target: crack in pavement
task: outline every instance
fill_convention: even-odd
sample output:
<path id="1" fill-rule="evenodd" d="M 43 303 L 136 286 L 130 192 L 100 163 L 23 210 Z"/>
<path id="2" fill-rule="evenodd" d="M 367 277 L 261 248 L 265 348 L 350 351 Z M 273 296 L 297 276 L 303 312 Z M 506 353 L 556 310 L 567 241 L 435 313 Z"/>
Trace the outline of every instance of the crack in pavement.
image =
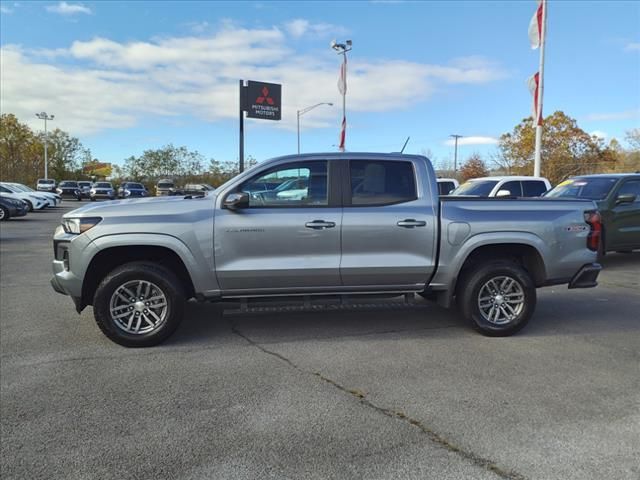
<path id="1" fill-rule="evenodd" d="M 514 471 L 501 467 L 494 461 L 459 447 L 418 420 L 411 417 L 400 410 L 380 406 L 367 399 L 365 393 L 355 389 L 351 389 L 320 373 L 304 369 L 280 353 L 268 349 L 241 332 L 234 323 L 230 322 L 231 332 L 240 337 L 259 350 L 266 354 L 277 358 L 296 370 L 307 375 L 313 376 L 358 400 L 360 404 L 390 418 L 404 422 L 420 430 L 430 441 L 447 450 L 454 453 L 475 465 L 489 471 L 506 480 L 527 480 L 523 475 Z"/>

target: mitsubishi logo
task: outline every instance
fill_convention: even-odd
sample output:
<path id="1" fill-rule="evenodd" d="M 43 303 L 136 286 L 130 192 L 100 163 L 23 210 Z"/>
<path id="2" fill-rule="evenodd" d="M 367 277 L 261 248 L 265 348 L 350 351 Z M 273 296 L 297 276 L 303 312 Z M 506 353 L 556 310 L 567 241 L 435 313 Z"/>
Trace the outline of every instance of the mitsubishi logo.
<path id="1" fill-rule="evenodd" d="M 274 105 L 274 100 L 270 97 L 269 96 L 269 90 L 266 86 L 261 90 L 262 96 L 257 97 L 256 102 L 258 104 L 262 104 L 266 101 L 268 105 Z"/>

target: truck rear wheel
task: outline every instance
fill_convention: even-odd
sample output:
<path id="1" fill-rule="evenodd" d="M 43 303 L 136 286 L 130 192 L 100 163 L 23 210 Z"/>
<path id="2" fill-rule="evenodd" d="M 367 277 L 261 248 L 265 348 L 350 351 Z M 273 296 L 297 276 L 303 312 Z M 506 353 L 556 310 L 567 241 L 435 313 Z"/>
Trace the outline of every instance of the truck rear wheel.
<path id="1" fill-rule="evenodd" d="M 107 275 L 97 288 L 94 298 L 94 316 L 97 324 L 104 334 L 114 342 L 127 347 L 147 347 L 159 344 L 173 334 L 182 320 L 185 298 L 184 291 L 180 282 L 171 271 L 159 265 L 145 262 L 133 262 L 118 267 Z"/>
<path id="2" fill-rule="evenodd" d="M 529 273 L 521 266 L 514 262 L 504 260 L 481 264 L 464 275 L 457 289 L 457 299 L 459 307 L 464 317 L 471 322 L 472 326 L 481 333 L 488 336 L 509 336 L 521 330 L 527 323 L 533 314 L 536 304 L 536 291 L 534 283 Z"/>

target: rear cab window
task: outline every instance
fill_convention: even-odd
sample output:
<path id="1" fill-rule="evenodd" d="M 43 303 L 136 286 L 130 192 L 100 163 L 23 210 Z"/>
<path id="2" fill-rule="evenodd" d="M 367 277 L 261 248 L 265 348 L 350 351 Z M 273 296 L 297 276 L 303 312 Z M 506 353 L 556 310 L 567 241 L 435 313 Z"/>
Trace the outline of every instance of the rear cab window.
<path id="1" fill-rule="evenodd" d="M 354 160 L 349 161 L 351 195 L 347 199 L 347 204 L 354 206 L 390 205 L 412 201 L 417 199 L 416 185 L 414 168 L 412 162 L 401 161 Z"/>

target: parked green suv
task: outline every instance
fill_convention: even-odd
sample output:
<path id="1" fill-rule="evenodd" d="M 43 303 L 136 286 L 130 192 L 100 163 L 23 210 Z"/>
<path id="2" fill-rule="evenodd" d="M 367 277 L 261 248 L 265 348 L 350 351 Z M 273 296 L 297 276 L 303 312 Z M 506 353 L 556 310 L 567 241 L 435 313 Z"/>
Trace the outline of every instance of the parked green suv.
<path id="1" fill-rule="evenodd" d="M 595 200 L 602 217 L 603 229 L 602 235 L 604 240 L 601 244 L 602 253 L 609 251 L 629 251 L 640 248 L 640 174 L 600 174 L 575 177 L 562 182 L 546 193 L 545 197 L 580 199 Z"/>

